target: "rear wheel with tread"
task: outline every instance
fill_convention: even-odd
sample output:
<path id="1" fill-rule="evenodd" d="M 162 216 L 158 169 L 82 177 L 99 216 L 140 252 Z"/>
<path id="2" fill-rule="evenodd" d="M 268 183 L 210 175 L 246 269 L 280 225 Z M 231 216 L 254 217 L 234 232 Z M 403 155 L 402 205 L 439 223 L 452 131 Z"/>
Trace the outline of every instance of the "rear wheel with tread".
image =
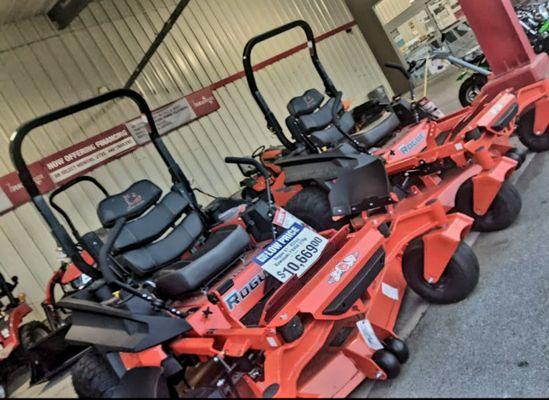
<path id="1" fill-rule="evenodd" d="M 92 349 L 85 354 L 71 369 L 72 382 L 76 392 L 80 398 L 111 398 L 114 392 L 116 386 L 119 382 L 118 378 L 107 361 L 98 353 Z"/>
<path id="2" fill-rule="evenodd" d="M 319 187 L 311 186 L 304 188 L 291 199 L 284 208 L 293 215 L 312 227 L 314 229 L 318 231 L 330 229 L 339 229 L 348 222 L 348 218 L 343 218 L 337 221 L 333 221 L 331 209 L 327 192 Z"/>
<path id="3" fill-rule="evenodd" d="M 50 334 L 50 329 L 46 325 L 41 322 L 37 321 L 32 321 L 28 323 L 21 326 L 19 331 L 19 335 L 22 348 L 26 352 L 42 339 L 46 337 Z"/>
<path id="4" fill-rule="evenodd" d="M 479 265 L 477 257 L 471 248 L 465 242 L 460 242 L 455 252 L 450 260 L 438 282 L 434 283 L 427 282 L 424 277 L 424 246 L 422 238 L 417 238 L 411 242 L 405 250 L 402 263 L 403 273 L 406 280 L 411 289 L 427 301 L 437 304 L 446 304 L 458 302 L 464 299 L 473 291 L 477 284 L 479 279 Z"/>

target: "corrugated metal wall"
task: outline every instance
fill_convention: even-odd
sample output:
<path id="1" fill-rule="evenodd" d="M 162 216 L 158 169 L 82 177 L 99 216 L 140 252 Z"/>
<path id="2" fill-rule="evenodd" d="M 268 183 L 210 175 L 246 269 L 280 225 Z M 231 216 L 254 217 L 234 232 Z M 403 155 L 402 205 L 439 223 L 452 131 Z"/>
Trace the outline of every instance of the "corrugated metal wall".
<path id="1" fill-rule="evenodd" d="M 118 88 L 124 83 L 175 6 L 176 0 L 102 0 L 92 2 L 66 31 L 57 31 L 46 17 L 36 17 L 3 26 L 0 35 L 0 176 L 13 170 L 7 152 L 9 134 L 22 122 L 43 113 L 97 94 L 101 90 Z M 145 95 L 153 109 L 242 70 L 241 55 L 245 42 L 254 35 L 298 18 L 307 20 L 318 35 L 351 21 L 352 17 L 342 0 L 192 0 L 134 87 Z M 277 142 L 269 132 L 242 78 L 214 92 L 221 105 L 220 110 L 165 137 L 168 145 L 196 186 L 212 194 L 227 195 L 237 190 L 241 178 L 237 169 L 223 164 L 223 156 L 249 154 L 261 144 Z M 55 246 L 45 226 L 31 205 L 27 204 L 0 218 L 0 270 L 8 275 L 19 274 L 22 288 L 34 304 L 42 299 L 43 286 L 57 265 Z M 354 27 L 351 33 L 341 32 L 319 43 L 319 53 L 334 81 L 347 98 L 358 102 L 364 99 L 367 92 L 380 84 L 389 86 L 358 28 Z M 78 115 L 35 132 L 24 151 L 28 161 L 34 161 L 113 126 L 136 115 L 135 109 L 128 104 L 118 103 Z M 289 98 L 311 87 L 320 87 L 320 82 L 304 50 L 260 71 L 258 81 L 280 118 L 285 118 L 285 105 Z M 137 179 L 149 178 L 167 189 L 169 181 L 160 161 L 149 145 L 92 173 L 112 192 L 121 190 Z M 99 227 L 94 208 L 101 197 L 89 187 L 75 189 L 60 201 L 73 216 L 78 228 L 85 231 Z M 258 48 L 254 64 L 305 41 L 300 33 L 290 33 Z"/>

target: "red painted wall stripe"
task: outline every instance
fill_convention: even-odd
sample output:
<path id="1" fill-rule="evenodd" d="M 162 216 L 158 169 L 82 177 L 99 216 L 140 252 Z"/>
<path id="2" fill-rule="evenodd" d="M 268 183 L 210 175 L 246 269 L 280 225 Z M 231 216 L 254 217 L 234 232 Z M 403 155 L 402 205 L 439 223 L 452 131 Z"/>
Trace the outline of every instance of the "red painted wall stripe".
<path id="1" fill-rule="evenodd" d="M 46 193 L 52 190 L 56 186 L 50 177 L 51 169 L 47 165 L 52 161 L 63 157 L 72 151 L 76 151 L 109 135 L 113 131 L 127 131 L 127 123 L 117 126 L 88 139 L 46 157 L 41 160 L 30 165 L 30 169 L 42 192 Z M 245 77 L 244 71 L 239 71 L 204 88 L 185 96 L 196 115 L 196 118 L 200 118 L 218 109 L 219 105 L 212 92 L 227 85 Z M 0 178 L 0 215 L 5 213 L 29 201 L 29 197 L 22 187 L 15 171 Z M 253 66 L 254 72 L 263 69 L 279 61 L 307 48 L 307 43 L 303 43 L 278 54 Z M 105 157 L 102 161 L 82 170 L 76 175 L 69 177 L 80 176 L 88 172 L 136 150 L 141 144 L 136 144 L 112 156 Z M 337 34 L 352 28 L 357 24 L 354 20 L 315 37 L 317 43 Z M 174 101 L 155 109 L 156 111 L 176 102 Z M 59 185 L 65 181 L 60 178 Z"/>

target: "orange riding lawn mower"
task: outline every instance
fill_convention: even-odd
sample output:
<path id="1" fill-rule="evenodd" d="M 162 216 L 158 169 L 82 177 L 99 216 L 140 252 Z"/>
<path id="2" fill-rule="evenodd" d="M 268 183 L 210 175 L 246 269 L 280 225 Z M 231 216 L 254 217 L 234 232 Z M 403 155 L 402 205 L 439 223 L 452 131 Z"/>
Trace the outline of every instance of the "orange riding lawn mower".
<path id="1" fill-rule="evenodd" d="M 17 276 L 13 276 L 10 283 L 0 272 L 0 390 L 0 398 L 5 398 L 10 394 L 8 388 L 8 382 L 16 370 L 23 366 L 28 365 L 28 357 L 27 350 L 31 347 L 40 339 L 49 333 L 49 329 L 45 326 L 37 321 L 33 321 L 29 323 L 23 324 L 23 319 L 32 312 L 32 308 L 25 301 L 24 293 L 16 296 L 12 293 L 18 284 L 18 280 Z"/>
<path id="2" fill-rule="evenodd" d="M 13 293 L 19 282 L 18 276 L 13 276 L 9 282 L 0 272 L 0 398 L 9 397 L 13 388 L 8 384 L 26 368 L 30 369 L 30 384 L 36 384 L 45 381 L 74 363 L 85 348 L 79 345 L 70 345 L 63 339 L 70 324 L 70 320 L 54 303 L 55 295 L 53 291 L 62 282 L 56 278 L 63 270 L 63 266 L 54 275 L 48 286 L 49 293 L 42 304 L 47 316 L 47 323 L 35 320 L 24 323 L 24 319 L 33 311 L 31 307 L 26 301 L 25 293 L 19 293 L 16 297 Z M 69 285 L 74 284 L 76 280 L 65 278 L 64 284 Z"/>
<path id="3" fill-rule="evenodd" d="M 549 135 L 547 131 L 549 81 L 542 81 L 521 89 L 515 95 L 508 89 L 491 100 L 486 97 L 480 98 L 473 105 L 445 117 L 429 99 L 415 100 L 413 88 L 410 82 L 411 102 L 399 96 L 390 101 L 381 86 L 369 94 L 370 101 L 346 112 L 339 93 L 319 60 L 311 27 L 304 21 L 295 21 L 252 38 L 245 47 L 243 58 L 245 73 L 252 95 L 266 118 L 268 129 L 276 135 L 283 146 L 271 148 L 260 147 L 253 155 L 268 169 L 275 202 L 300 219 L 317 229 L 337 228 L 349 222 L 354 225 L 362 221 L 343 218 L 346 211 L 334 204 L 338 199 L 339 170 L 353 163 L 381 161 L 388 175 L 394 200 L 420 197 L 425 205 L 436 198 L 447 211 L 458 211 L 474 218 L 474 230 L 493 231 L 507 228 L 518 216 L 521 206 L 520 195 L 507 179 L 524 161 L 527 152 L 514 148 L 509 139 L 517 131 L 521 141 L 531 149 L 537 151 L 549 149 Z M 258 88 L 252 64 L 252 52 L 256 45 L 293 29 L 302 29 L 305 33 L 312 62 L 324 85 L 328 100 L 316 89 L 308 90 L 288 103 L 289 114 L 285 121 L 292 138 L 286 136 L 282 127 Z M 246 199 L 264 195 L 265 179 L 256 169 L 243 167 L 242 196 Z M 360 206 L 370 215 L 378 214 L 378 205 L 363 196 Z M 412 64 L 408 70 L 397 64 L 387 64 L 401 71 L 410 80 L 410 71 L 418 65 Z M 352 177 L 353 184 L 371 186 L 376 179 L 368 178 L 363 181 Z"/>
<path id="4" fill-rule="evenodd" d="M 266 198 L 243 199 L 219 198 L 204 208 L 198 203 L 189 182 L 162 141 L 147 103 L 138 93 L 122 88 L 37 118 L 20 126 L 11 139 L 10 155 L 23 185 L 60 246 L 72 263 L 64 270 L 73 280 L 84 275 L 88 277 L 78 289 L 62 297 L 55 305 L 71 314 L 71 324 L 65 339 L 71 343 L 91 347 L 72 368 L 72 381 L 80 397 L 341 397 L 349 394 L 365 379 L 383 380 L 396 377 L 409 356 L 407 345 L 395 334 L 394 328 L 407 286 L 432 303 L 454 303 L 467 297 L 477 285 L 480 269 L 474 252 L 462 241 L 473 225 L 473 219 L 461 213 L 448 214 L 442 201 L 423 192 L 411 193 L 401 200 L 395 195 L 382 159 L 361 153 L 343 156 L 337 168 L 337 176 L 322 182 L 331 184 L 330 203 L 342 222 L 339 226 L 318 230 L 274 204 L 268 171 L 255 159 L 227 157 L 226 162 L 251 167 L 263 174 Z M 106 194 L 96 209 L 103 232 L 80 235 L 66 217 L 66 225 L 57 217 L 55 203 L 47 203 L 33 180 L 21 151 L 24 140 L 33 129 L 122 97 L 133 101 L 149 124 L 150 139 L 172 177 L 173 185 L 165 195 L 159 187 L 147 180 L 138 181 L 119 194 Z M 318 155 L 330 161 L 330 153 Z M 508 160 L 511 170 L 517 162 Z M 70 188 L 70 182 L 58 190 Z"/>

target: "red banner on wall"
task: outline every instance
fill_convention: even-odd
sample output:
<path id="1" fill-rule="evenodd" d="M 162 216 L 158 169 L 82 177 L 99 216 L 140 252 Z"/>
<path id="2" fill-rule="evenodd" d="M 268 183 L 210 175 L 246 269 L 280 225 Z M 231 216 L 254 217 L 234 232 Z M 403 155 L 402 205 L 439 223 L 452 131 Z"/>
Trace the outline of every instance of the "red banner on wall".
<path id="1" fill-rule="evenodd" d="M 18 174 L 14 172 L 0 178 L 0 188 L 3 194 L 0 198 L 3 198 L 4 204 L 0 200 L 0 213 L 8 210 L 12 208 L 28 202 L 30 198 L 19 179 Z M 29 170 L 40 190 L 43 193 L 51 191 L 55 186 L 39 162 L 29 165 Z"/>
<path id="2" fill-rule="evenodd" d="M 41 192 L 46 193 L 52 190 L 57 186 L 93 170 L 133 151 L 149 141 L 148 128 L 145 118 L 141 116 L 71 146 L 30 165 L 29 168 Z M 196 119 L 218 110 L 220 106 L 213 93 L 210 89 L 203 89 L 159 108 L 153 111 L 153 116 L 160 134 L 165 134 Z M 30 200 L 18 177 L 16 171 L 0 178 L 0 215 Z"/>

